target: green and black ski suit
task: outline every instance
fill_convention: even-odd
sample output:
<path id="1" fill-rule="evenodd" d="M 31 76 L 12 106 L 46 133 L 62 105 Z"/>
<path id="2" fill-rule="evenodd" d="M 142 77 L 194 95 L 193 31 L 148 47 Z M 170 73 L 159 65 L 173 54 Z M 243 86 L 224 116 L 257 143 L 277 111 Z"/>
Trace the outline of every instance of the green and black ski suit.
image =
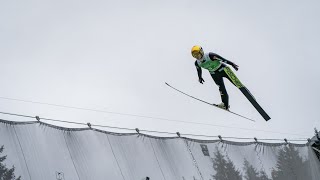
<path id="1" fill-rule="evenodd" d="M 216 84 L 218 85 L 221 96 L 222 101 L 227 108 L 229 107 L 229 98 L 224 84 L 223 77 L 227 78 L 232 83 L 236 86 L 238 87 L 239 83 L 238 85 L 234 80 L 233 76 L 235 77 L 234 73 L 231 70 L 226 64 L 233 65 L 231 66 L 236 67 L 234 63 L 222 57 L 217 54 L 210 52 L 209 53 L 205 53 L 202 59 L 200 60 L 196 60 L 195 62 L 195 66 L 196 66 L 199 79 L 199 80 L 202 84 L 203 79 L 202 78 L 202 70 L 201 68 L 207 69 L 210 73 L 211 76 Z"/>

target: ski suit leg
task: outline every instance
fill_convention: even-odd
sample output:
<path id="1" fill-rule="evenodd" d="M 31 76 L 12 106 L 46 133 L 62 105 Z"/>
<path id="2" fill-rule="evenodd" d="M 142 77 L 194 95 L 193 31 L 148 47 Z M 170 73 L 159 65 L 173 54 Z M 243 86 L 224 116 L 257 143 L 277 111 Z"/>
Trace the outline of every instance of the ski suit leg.
<path id="1" fill-rule="evenodd" d="M 229 98 L 224 84 L 223 77 L 221 73 L 217 73 L 219 74 L 211 74 L 211 76 L 216 84 L 219 88 L 220 93 L 222 102 L 223 102 L 226 107 L 229 107 Z"/>
<path id="2" fill-rule="evenodd" d="M 225 67 L 223 70 L 222 74 L 223 72 L 223 75 L 221 76 L 225 77 L 233 84 L 238 88 L 240 89 L 240 88 L 244 87 L 244 86 L 233 72 L 229 67 Z"/>

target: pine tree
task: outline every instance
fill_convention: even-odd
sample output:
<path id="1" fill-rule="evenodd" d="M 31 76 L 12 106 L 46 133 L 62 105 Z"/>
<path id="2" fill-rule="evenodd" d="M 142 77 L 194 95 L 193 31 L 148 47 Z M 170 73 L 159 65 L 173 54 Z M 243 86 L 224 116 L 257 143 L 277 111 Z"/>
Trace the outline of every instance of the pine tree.
<path id="1" fill-rule="evenodd" d="M 227 171 L 228 179 L 237 180 L 242 180 L 242 177 L 240 171 L 236 169 L 232 161 L 228 158 L 227 159 Z"/>
<path id="2" fill-rule="evenodd" d="M 226 180 L 226 173 L 225 171 L 227 162 L 226 161 L 224 158 L 224 157 L 220 152 L 218 149 L 216 153 L 214 153 L 214 158 L 212 159 L 213 163 L 213 167 L 216 172 L 216 174 L 211 176 L 217 180 Z"/>
<path id="3" fill-rule="evenodd" d="M 268 176 L 265 171 L 261 170 L 259 173 L 259 180 L 270 180 Z"/>
<path id="4" fill-rule="evenodd" d="M 308 169 L 306 166 L 306 164 L 300 156 L 299 157 L 299 152 L 296 150 L 294 146 L 289 144 L 279 151 L 279 153 L 276 167 L 277 168 L 272 170 L 272 178 L 275 180 L 293 180 L 306 179 L 306 175 L 308 175 L 309 174 Z"/>
<path id="5" fill-rule="evenodd" d="M 228 157 L 226 160 L 222 153 L 217 149 L 216 153 L 214 153 L 214 158 L 212 159 L 213 163 L 213 167 L 216 172 L 216 174 L 211 176 L 216 180 L 231 180 L 229 179 L 236 180 L 240 180 L 242 179 L 240 173 L 235 167 L 231 160 Z"/>
<path id="6" fill-rule="evenodd" d="M 255 168 L 245 159 L 244 162 L 244 170 L 245 174 L 244 176 L 246 180 L 257 180 L 259 178 L 259 174 Z"/>
<path id="7" fill-rule="evenodd" d="M 263 170 L 261 170 L 258 172 L 245 158 L 244 163 L 244 171 L 245 173 L 244 178 L 247 180 L 270 180 L 267 175 Z"/>
<path id="8" fill-rule="evenodd" d="M 21 176 L 16 179 L 15 175 L 14 174 L 15 169 L 14 165 L 11 169 L 6 168 L 5 164 L 2 163 L 6 160 L 7 156 L 3 156 L 1 157 L 0 155 L 0 179 L 3 180 L 20 180 L 21 178 Z M 5 146 L 1 146 L 0 150 L 0 154 L 3 153 L 4 147 Z"/>

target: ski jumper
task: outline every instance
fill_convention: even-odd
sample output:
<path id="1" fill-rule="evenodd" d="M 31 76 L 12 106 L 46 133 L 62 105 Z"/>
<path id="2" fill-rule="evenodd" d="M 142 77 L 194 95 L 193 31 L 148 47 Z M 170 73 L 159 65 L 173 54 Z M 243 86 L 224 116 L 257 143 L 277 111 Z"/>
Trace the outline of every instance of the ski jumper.
<path id="1" fill-rule="evenodd" d="M 222 57 L 217 54 L 210 52 L 209 53 L 205 53 L 202 58 L 203 59 L 197 60 L 196 59 L 195 64 L 197 71 L 199 79 L 203 78 L 202 77 L 202 70 L 201 68 L 207 69 L 209 71 L 212 78 L 219 88 L 220 93 L 222 102 L 223 102 L 226 107 L 229 107 L 229 98 L 224 84 L 223 77 L 227 78 L 229 81 L 239 88 L 243 86 L 233 72 L 226 64 L 233 65 L 234 65 L 234 63 Z"/>

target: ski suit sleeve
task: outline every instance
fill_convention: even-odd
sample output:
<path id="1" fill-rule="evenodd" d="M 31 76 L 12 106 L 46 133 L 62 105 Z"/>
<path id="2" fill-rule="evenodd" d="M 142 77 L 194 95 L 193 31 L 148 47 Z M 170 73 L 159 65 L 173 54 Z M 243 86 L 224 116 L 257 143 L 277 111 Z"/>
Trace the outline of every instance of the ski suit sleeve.
<path id="1" fill-rule="evenodd" d="M 217 54 L 210 52 L 209 55 L 210 59 L 213 60 L 217 59 L 221 61 L 222 62 L 226 63 L 232 66 L 236 65 L 232 62 L 224 58 Z"/>
<path id="2" fill-rule="evenodd" d="M 201 79 L 202 77 L 202 70 L 200 66 L 198 65 L 197 61 L 195 61 L 195 65 L 197 70 L 198 78 Z"/>

